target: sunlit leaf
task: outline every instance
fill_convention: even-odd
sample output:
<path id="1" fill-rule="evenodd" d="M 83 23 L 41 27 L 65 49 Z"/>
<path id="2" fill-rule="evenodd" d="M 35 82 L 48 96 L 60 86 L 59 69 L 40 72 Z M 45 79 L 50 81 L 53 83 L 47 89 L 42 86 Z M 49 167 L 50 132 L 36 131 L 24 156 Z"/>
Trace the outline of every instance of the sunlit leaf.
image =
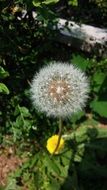
<path id="1" fill-rule="evenodd" d="M 94 101 L 91 103 L 91 107 L 93 111 L 99 114 L 100 116 L 105 117 L 107 118 L 107 101 L 96 101 L 98 100 Z"/>
<path id="2" fill-rule="evenodd" d="M 84 71 L 85 71 L 89 64 L 89 60 L 88 60 L 85 58 L 79 55 L 77 55 L 73 54 L 73 57 L 71 63 L 72 63 L 78 67 L 79 68 L 83 70 Z"/>

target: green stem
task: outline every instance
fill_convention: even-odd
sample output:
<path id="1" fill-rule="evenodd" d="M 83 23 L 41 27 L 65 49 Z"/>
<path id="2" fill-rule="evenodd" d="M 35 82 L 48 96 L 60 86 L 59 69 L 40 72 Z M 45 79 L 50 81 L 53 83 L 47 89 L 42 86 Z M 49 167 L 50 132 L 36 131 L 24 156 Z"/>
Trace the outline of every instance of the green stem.
<path id="1" fill-rule="evenodd" d="M 58 136 L 59 136 L 57 144 L 53 153 L 54 155 L 57 150 L 59 146 L 62 134 L 62 132 L 63 122 L 61 116 L 59 119 L 59 129 Z"/>

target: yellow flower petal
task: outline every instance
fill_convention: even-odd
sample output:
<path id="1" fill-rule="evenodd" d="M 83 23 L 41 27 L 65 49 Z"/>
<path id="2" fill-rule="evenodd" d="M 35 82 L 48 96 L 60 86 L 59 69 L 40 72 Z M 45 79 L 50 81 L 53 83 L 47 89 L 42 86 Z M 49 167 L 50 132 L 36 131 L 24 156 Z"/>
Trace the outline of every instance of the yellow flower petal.
<path id="1" fill-rule="evenodd" d="M 53 154 L 57 145 L 58 141 L 59 135 L 54 135 L 48 139 L 47 142 L 47 146 L 46 147 L 48 151 L 52 154 Z M 59 145 L 55 153 L 56 154 L 58 154 L 64 146 L 64 139 L 62 138 L 61 137 Z"/>

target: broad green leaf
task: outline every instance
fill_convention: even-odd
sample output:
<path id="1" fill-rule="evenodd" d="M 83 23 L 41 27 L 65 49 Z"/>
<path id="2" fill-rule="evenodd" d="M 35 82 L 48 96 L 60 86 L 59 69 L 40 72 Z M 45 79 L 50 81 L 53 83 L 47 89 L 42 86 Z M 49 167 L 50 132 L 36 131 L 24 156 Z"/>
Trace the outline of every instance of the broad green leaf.
<path id="1" fill-rule="evenodd" d="M 94 86 L 93 90 L 96 92 L 98 92 L 100 90 L 101 86 L 103 83 L 106 77 L 106 75 L 104 73 L 100 72 L 96 72 L 93 77 Z"/>
<path id="2" fill-rule="evenodd" d="M 51 178 L 50 183 L 47 187 L 47 190 L 60 190 L 60 183 L 58 181 L 53 178 Z"/>
<path id="3" fill-rule="evenodd" d="M 70 159 L 69 159 L 65 156 L 62 155 L 61 159 L 64 166 L 69 165 Z"/>
<path id="4" fill-rule="evenodd" d="M 94 76 L 93 77 L 93 81 L 97 83 L 98 84 L 102 84 L 106 76 L 104 73 L 100 72 L 95 72 Z"/>
<path id="5" fill-rule="evenodd" d="M 9 94 L 9 89 L 7 87 L 4 83 L 0 83 L 0 93 Z"/>
<path id="6" fill-rule="evenodd" d="M 83 111 L 78 112 L 77 114 L 73 114 L 71 118 L 71 121 L 74 123 L 80 119 L 84 116 L 85 116 L 85 112 Z"/>
<path id="7" fill-rule="evenodd" d="M 64 163 L 62 159 L 65 158 L 66 160 L 66 158 L 62 156 L 66 153 L 63 153 L 63 154 L 57 157 L 55 157 L 59 159 L 55 160 L 55 162 L 58 166 L 60 170 L 60 176 L 66 178 L 68 173 L 69 164 L 71 159 L 71 156 L 69 160 L 67 157 L 67 162 L 64 166 L 63 162 Z M 70 150 L 70 152 L 71 152 L 71 151 Z M 70 155 L 71 155 L 71 154 L 70 153 Z"/>
<path id="8" fill-rule="evenodd" d="M 62 177 L 66 178 L 68 174 L 69 164 L 63 167 L 62 168 L 61 173 L 61 177 Z"/>
<path id="9" fill-rule="evenodd" d="M 96 101 L 98 100 L 91 102 L 91 105 L 90 106 L 94 112 L 98 113 L 100 116 L 105 117 L 107 118 L 107 101 Z"/>
<path id="10" fill-rule="evenodd" d="M 64 166 L 69 165 L 69 163 L 73 155 L 73 151 L 71 150 L 66 151 L 63 155 L 62 153 L 61 160 Z"/>
<path id="11" fill-rule="evenodd" d="M 87 58 L 82 57 L 79 55 L 77 55 L 73 54 L 73 57 L 71 62 L 79 68 L 83 70 L 84 72 L 90 63 L 89 62 L 89 60 L 85 59 Z"/>
<path id="12" fill-rule="evenodd" d="M 54 159 L 50 158 L 46 153 L 45 158 L 45 165 L 47 166 L 47 170 L 48 168 L 49 170 L 54 172 L 58 175 L 60 175 L 60 170 L 58 166 L 54 161 Z"/>

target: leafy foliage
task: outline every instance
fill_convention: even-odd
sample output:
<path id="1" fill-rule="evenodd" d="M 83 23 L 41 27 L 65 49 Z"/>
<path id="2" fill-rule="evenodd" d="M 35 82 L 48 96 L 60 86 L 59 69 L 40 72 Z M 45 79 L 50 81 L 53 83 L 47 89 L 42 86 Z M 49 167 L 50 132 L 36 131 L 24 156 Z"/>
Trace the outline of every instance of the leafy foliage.
<path id="1" fill-rule="evenodd" d="M 51 29 L 52 24 L 57 22 L 57 16 L 60 16 L 54 12 L 54 7 L 58 7 L 61 1 L 55 0 L 51 0 L 37 1 L 39 0 L 29 1 L 19 0 L 10 2 L 3 0 L 0 7 L 1 14 L 0 17 L 0 104 L 1 108 L 0 113 L 0 142 L 3 147 L 8 146 L 14 146 L 17 154 L 26 160 L 24 162 L 13 174 L 10 174 L 6 187 L 0 187 L 1 189 L 8 190 L 17 189 L 22 190 L 25 186 L 30 190 L 56 190 L 60 189 L 64 190 L 68 189 L 91 190 L 97 190 L 99 189 L 106 190 L 107 184 L 107 147 L 107 129 L 105 128 L 98 127 L 100 120 L 106 123 L 107 115 L 107 111 L 106 107 L 107 103 L 107 59 L 101 59 L 94 57 L 84 55 L 78 52 L 74 54 L 74 50 L 59 43 L 53 42 L 52 37 L 57 33 L 52 32 Z M 74 115 L 68 120 L 64 121 L 64 127 L 63 131 L 66 138 L 66 145 L 64 151 L 59 155 L 51 157 L 46 150 L 46 141 L 52 134 L 57 133 L 57 122 L 52 118 L 46 118 L 46 116 L 34 109 L 31 104 L 29 91 L 30 83 L 35 72 L 39 70 L 43 65 L 48 64 L 52 60 L 59 60 L 72 63 L 86 72 L 90 82 L 90 96 L 86 108 L 82 111 Z M 37 20 L 34 20 L 32 14 L 32 10 L 36 10 L 37 16 Z M 77 1 L 69 1 L 69 5 L 78 5 Z M 27 12 L 22 12 L 23 8 L 27 10 Z"/>

